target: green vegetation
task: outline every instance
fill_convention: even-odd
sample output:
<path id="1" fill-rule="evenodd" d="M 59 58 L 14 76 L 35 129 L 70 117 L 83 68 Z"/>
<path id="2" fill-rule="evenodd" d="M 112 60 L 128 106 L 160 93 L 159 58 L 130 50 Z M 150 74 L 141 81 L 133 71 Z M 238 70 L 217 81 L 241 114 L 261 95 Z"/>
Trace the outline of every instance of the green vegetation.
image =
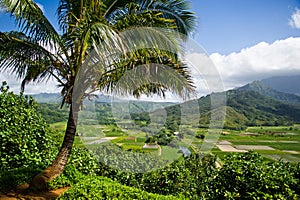
<path id="1" fill-rule="evenodd" d="M 37 113 L 37 104 L 32 97 L 22 95 L 24 94 L 17 95 L 10 92 L 8 87 L 4 81 L 0 89 L 0 142 L 1 146 L 0 155 L 0 171 L 10 170 L 22 167 L 24 168 L 33 166 L 46 167 L 53 158 L 53 142 L 50 137 L 53 131 L 49 127 L 43 119 L 40 114 Z"/>
<path id="2" fill-rule="evenodd" d="M 256 92 L 250 91 L 231 91 L 227 93 L 228 100 L 227 105 L 235 109 L 239 113 L 243 114 L 248 120 L 246 123 L 247 126 L 268 125 L 266 126 L 283 125 L 291 125 L 300 121 L 300 108 L 298 107 L 282 103 L 264 96 Z"/>
<path id="3" fill-rule="evenodd" d="M 80 137 L 75 138 L 74 147 L 67 166 L 63 174 L 47 184 L 48 189 L 55 189 L 67 186 L 71 186 L 69 190 L 62 195 L 59 199 L 258 199 L 298 199 L 300 194 L 300 162 L 287 162 L 283 160 L 277 161 L 278 156 L 287 157 L 291 160 L 298 156 L 286 153 L 282 150 L 300 151 L 299 147 L 296 143 L 300 143 L 300 126 L 296 124 L 292 126 L 263 126 L 249 127 L 244 131 L 224 130 L 219 139 L 231 142 L 233 146 L 244 144 L 249 145 L 268 145 L 276 150 L 257 150 L 244 153 L 234 153 L 222 152 L 217 148 L 213 148 L 213 154 L 196 154 L 197 149 L 202 142 L 207 130 L 203 129 L 196 129 L 187 126 L 183 141 L 189 136 L 188 130 L 198 130 L 190 150 L 192 155 L 184 157 L 177 149 L 161 145 L 162 155 L 158 155 L 159 150 L 142 151 L 141 147 L 146 141 L 146 134 L 140 131 L 125 132 L 113 124 L 107 125 L 87 125 L 80 127 L 90 131 L 88 137 L 117 136 L 110 142 L 105 142 L 98 144 L 90 144 L 93 153 L 85 148 Z M 1 162 L 0 185 L 0 191 L 5 193 L 17 185 L 30 182 L 36 173 L 48 165 L 54 157 L 62 141 L 62 131 L 65 127 L 65 122 L 54 123 L 49 127 L 37 112 L 37 105 L 34 100 L 21 94 L 17 96 L 9 91 L 4 84 L 1 89 L 1 104 L 0 111 L 1 115 L 0 132 L 3 144 L 7 141 L 14 141 L 18 148 L 14 152 L 14 156 L 8 156 L 9 151 L 5 151 L 6 145 L 1 152 L 1 161 L 10 158 L 9 162 Z M 290 145 L 292 140 L 296 145 Z M 13 112 L 20 115 L 8 114 Z M 182 142 L 178 139 L 178 144 Z"/>
<path id="4" fill-rule="evenodd" d="M 29 183 L 32 179 L 41 169 L 37 168 L 34 168 L 34 165 L 29 166 L 31 167 L 26 167 L 24 168 L 22 167 L 9 170 L 4 170 L 0 172 L 0 193 L 4 192 L 4 193 L 9 191 L 12 189 L 17 186 L 25 183 Z"/>
<path id="5" fill-rule="evenodd" d="M 39 108 L 38 110 L 45 119 L 48 124 L 56 123 L 58 122 L 67 121 L 68 115 L 68 108 L 65 107 L 61 108 L 60 109 L 60 105 L 57 103 L 39 103 Z"/>
<path id="6" fill-rule="evenodd" d="M 250 152 L 249 153 L 239 154 L 235 154 L 225 157 L 222 161 L 222 166 L 208 187 L 211 187 L 211 197 L 214 199 L 221 199 L 223 198 L 230 199 L 297 199 L 297 194 L 299 195 L 300 188 L 299 185 L 299 164 L 294 166 L 283 162 L 265 162 L 259 154 Z"/>
<path id="7" fill-rule="evenodd" d="M 63 200 L 76 199 L 153 199 L 170 200 L 183 199 L 181 198 L 177 198 L 173 196 L 169 195 L 167 196 L 150 193 L 144 191 L 136 188 L 125 186 L 119 183 L 115 182 L 110 179 L 101 177 L 88 176 L 84 176 L 81 180 L 59 198 L 59 199 Z"/>

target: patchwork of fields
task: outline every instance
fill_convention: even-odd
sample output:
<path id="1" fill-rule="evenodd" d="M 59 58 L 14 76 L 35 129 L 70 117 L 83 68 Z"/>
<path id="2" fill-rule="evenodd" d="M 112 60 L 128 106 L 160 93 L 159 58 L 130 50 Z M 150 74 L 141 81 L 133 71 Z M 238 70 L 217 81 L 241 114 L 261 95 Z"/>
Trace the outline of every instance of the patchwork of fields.
<path id="1" fill-rule="evenodd" d="M 211 151 L 212 153 L 216 154 L 221 158 L 225 155 L 234 152 L 238 152 L 255 151 L 263 155 L 266 159 L 275 160 L 280 160 L 291 162 L 300 162 L 300 125 L 295 125 L 293 126 L 280 126 L 268 127 L 264 126 L 260 127 L 250 127 L 244 131 L 239 131 L 223 130 L 223 132 L 219 134 L 218 139 Z M 199 152 L 203 143 L 205 136 L 202 138 L 189 135 L 184 135 L 184 137 L 176 140 L 176 145 L 146 145 L 147 133 L 139 130 L 135 130 L 121 129 L 115 126 L 109 125 L 86 125 L 79 128 L 78 135 L 81 136 L 76 139 L 82 141 L 87 147 L 92 148 L 99 146 L 101 143 L 110 142 L 120 147 L 125 150 L 130 151 L 145 152 L 154 154 L 171 160 L 175 159 L 183 153 L 179 148 L 186 147 L 191 151 Z M 204 129 L 190 128 L 190 131 L 200 133 L 205 135 L 207 131 Z M 51 125 L 62 130 L 64 127 L 63 123 L 57 123 Z"/>
<path id="2" fill-rule="evenodd" d="M 213 150 L 213 152 L 218 154 L 223 155 L 229 152 L 239 152 L 252 150 L 264 155 L 267 159 L 288 161 L 289 162 L 300 162 L 300 134 L 299 125 L 290 126 L 258 127 L 250 127 L 244 132 L 236 132 L 226 133 L 221 135 L 218 142 L 216 146 Z M 227 149 L 223 147 L 230 147 Z"/>

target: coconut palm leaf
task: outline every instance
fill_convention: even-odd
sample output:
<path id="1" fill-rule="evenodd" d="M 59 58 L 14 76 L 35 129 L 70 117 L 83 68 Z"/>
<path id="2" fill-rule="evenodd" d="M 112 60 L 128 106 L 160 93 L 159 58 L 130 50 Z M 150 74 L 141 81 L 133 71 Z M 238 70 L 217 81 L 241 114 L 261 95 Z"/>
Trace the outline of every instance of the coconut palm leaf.
<path id="1" fill-rule="evenodd" d="M 10 72 L 16 74 L 18 78 L 23 79 L 22 86 L 23 90 L 26 83 L 32 81 L 41 81 L 48 80 L 52 76 L 56 77 L 59 82 L 62 79 L 57 77 L 57 71 L 61 69 L 62 63 L 61 55 L 52 53 L 46 49 L 34 40 L 24 34 L 20 32 L 11 32 L 7 33 L 0 33 L 0 72 L 5 70 Z"/>
<path id="2" fill-rule="evenodd" d="M 57 12 L 61 31 L 61 35 L 55 30 L 36 3 L 32 0 L 0 0 L 0 6 L 15 19 L 20 32 L 0 33 L 0 71 L 7 70 L 23 79 L 22 86 L 31 81 L 36 82 L 46 80 L 52 77 L 56 78 L 62 88 L 63 103 L 70 104 L 70 111 L 64 139 L 60 151 L 51 166 L 32 179 L 31 188 L 45 189 L 47 182 L 60 175 L 64 170 L 71 152 L 76 132 L 76 126 L 80 104 L 89 93 L 98 89 L 116 92 L 116 93 L 134 95 L 138 97 L 142 94 L 150 95 L 155 94 L 164 96 L 166 91 L 172 91 L 184 97 L 193 90 L 193 85 L 185 64 L 180 61 L 179 57 L 181 48 L 180 43 L 184 37 L 172 33 L 171 29 L 187 36 L 194 24 L 195 19 L 192 12 L 187 10 L 187 4 L 185 0 L 60 0 Z M 139 25 L 147 26 L 144 30 L 132 32 L 126 29 L 131 29 Z M 167 29 L 156 29 L 152 27 L 165 28 Z"/>
<path id="3" fill-rule="evenodd" d="M 149 28 L 139 28 L 134 30 L 129 30 L 120 34 L 121 40 L 117 41 L 111 41 L 107 40 L 104 44 L 98 46 L 93 54 L 89 56 L 79 73 L 77 80 L 80 84 L 80 92 L 87 91 L 91 93 L 97 90 L 105 91 L 109 93 L 117 93 L 120 95 L 133 95 L 138 97 L 143 93 L 147 95 L 154 93 L 160 95 L 164 95 L 165 91 L 172 91 L 182 97 L 188 97 L 187 93 L 192 93 L 194 89 L 189 72 L 185 64 L 180 61 L 177 54 L 179 51 L 177 41 L 175 43 L 171 40 L 177 35 L 171 32 L 167 32 L 163 29 Z M 132 76 L 126 81 L 123 80 L 128 72 Z M 117 46 L 116 43 L 122 43 Z"/>
<path id="4" fill-rule="evenodd" d="M 0 8 L 4 8 L 5 12 L 10 13 L 14 19 L 20 30 L 20 31 L 34 39 L 44 45 L 44 46 L 49 45 L 53 46 L 55 42 L 59 41 L 59 36 L 55 29 L 44 15 L 42 11 L 34 1 L 30 0 L 0 0 Z"/>
<path id="5" fill-rule="evenodd" d="M 133 10 L 137 13 L 149 12 L 150 11 L 154 13 L 161 13 L 160 17 L 164 19 L 173 21 L 176 25 L 176 30 L 185 35 L 192 31 L 195 24 L 196 19 L 193 12 L 189 11 L 189 4 L 184 0 L 136 0 L 132 1 L 126 0 L 123 1 L 119 0 L 107 0 L 103 2 L 109 6 L 106 14 L 106 18 L 113 23 L 115 23 L 121 19 L 121 18 L 131 14 Z"/>

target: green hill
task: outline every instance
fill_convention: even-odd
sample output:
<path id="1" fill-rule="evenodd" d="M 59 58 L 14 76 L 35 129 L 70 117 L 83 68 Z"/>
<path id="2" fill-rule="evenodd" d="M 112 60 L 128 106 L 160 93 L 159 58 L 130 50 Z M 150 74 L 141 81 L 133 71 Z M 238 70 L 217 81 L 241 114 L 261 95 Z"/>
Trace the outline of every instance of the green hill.
<path id="1" fill-rule="evenodd" d="M 226 92 L 227 101 L 226 106 L 226 116 L 224 128 L 241 130 L 249 126 L 270 125 L 289 125 L 295 123 L 300 123 L 300 99 L 297 95 L 280 92 L 269 87 L 260 81 L 256 81 L 240 88 L 232 90 Z M 157 117 L 164 117 L 159 114 L 166 112 L 167 116 L 165 126 L 173 132 L 176 128 L 170 126 L 182 123 L 205 127 L 209 126 L 211 114 L 219 111 L 211 108 L 211 94 L 195 100 L 187 102 L 183 104 L 143 102 L 133 101 L 130 102 L 130 115 L 126 116 L 121 116 L 120 120 L 134 120 L 136 124 L 145 125 L 151 123 L 149 116 L 150 113 Z M 62 121 L 66 121 L 67 117 L 67 109 L 59 110 L 59 104 L 49 103 L 41 103 L 40 111 L 46 120 L 50 123 Z M 106 102 L 97 102 L 95 108 L 98 118 L 96 123 L 103 124 L 107 124 L 114 123 L 111 104 Z M 192 113 L 184 119 L 186 120 L 180 122 L 180 106 L 184 106 L 186 113 Z M 115 108 L 121 112 L 123 108 L 128 108 L 127 102 L 123 106 L 121 101 L 114 104 Z M 199 124 L 199 113 L 195 114 L 195 101 L 199 104 L 200 122 Z M 166 111 L 161 112 L 160 108 L 162 108 Z M 218 92 L 214 97 L 216 101 Z M 163 118 L 154 120 L 163 120 Z"/>
<path id="2" fill-rule="evenodd" d="M 300 105 L 300 96 L 298 96 L 294 94 L 278 91 L 265 84 L 263 81 L 255 81 L 253 82 L 248 84 L 244 86 L 237 89 L 243 91 L 243 90 L 250 91 L 254 91 L 259 93 L 264 96 L 280 101 L 284 103 L 291 104 L 296 104 Z"/>
<path id="3" fill-rule="evenodd" d="M 226 108 L 226 117 L 225 119 L 224 128 L 234 129 L 238 129 L 238 130 L 246 128 L 247 126 L 270 125 L 288 125 L 300 122 L 300 107 L 298 106 L 286 104 L 277 100 L 270 98 L 259 93 L 255 91 L 237 89 L 235 90 L 231 90 L 226 92 L 227 99 Z M 198 100 L 201 114 L 203 113 L 200 118 L 200 126 L 204 127 L 208 125 L 210 121 L 210 117 L 212 112 L 216 112 L 214 110 L 210 110 L 210 95 L 206 96 L 199 99 Z"/>
<path id="4" fill-rule="evenodd" d="M 227 92 L 227 106 L 235 110 L 239 114 L 244 116 L 248 120 L 236 119 L 236 115 L 231 118 L 227 115 L 227 121 L 243 121 L 246 126 L 269 125 L 287 125 L 300 122 L 300 107 L 298 106 L 287 104 L 263 95 L 257 92 L 253 91 L 232 90 Z"/>

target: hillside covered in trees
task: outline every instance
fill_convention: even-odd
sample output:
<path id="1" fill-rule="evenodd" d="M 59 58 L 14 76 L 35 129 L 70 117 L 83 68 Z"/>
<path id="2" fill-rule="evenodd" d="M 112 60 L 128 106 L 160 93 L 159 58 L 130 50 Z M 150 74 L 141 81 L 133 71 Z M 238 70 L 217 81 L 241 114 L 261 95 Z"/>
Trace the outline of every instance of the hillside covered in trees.
<path id="1" fill-rule="evenodd" d="M 266 86 L 262 85 L 258 82 L 254 82 L 252 83 L 237 89 L 231 90 L 226 92 L 227 101 L 226 104 L 226 116 L 224 128 L 238 130 L 244 129 L 248 126 L 257 126 L 264 125 L 268 126 L 279 125 L 290 125 L 296 123 L 300 123 L 300 97 L 293 94 L 279 92 Z M 180 104 L 145 102 L 138 101 L 140 102 L 131 101 L 131 118 L 137 121 L 144 121 L 146 124 L 149 119 L 149 112 L 143 112 L 136 106 L 139 104 L 143 104 L 143 108 L 147 105 L 151 105 L 155 104 L 160 105 L 167 110 L 168 116 L 166 127 L 171 127 L 175 124 L 174 120 L 180 121 Z M 194 101 L 198 101 L 199 109 L 201 114 L 199 119 L 196 117 L 191 116 L 190 119 L 192 124 L 198 124 L 202 127 L 207 127 L 210 121 L 211 113 L 215 111 L 211 109 L 211 94 L 189 102 L 185 102 L 185 107 L 189 107 L 188 104 L 194 105 Z M 40 112 L 49 124 L 62 121 L 65 121 L 67 116 L 67 109 L 60 109 L 58 104 L 52 103 L 40 103 Z M 111 104 L 112 103 L 95 101 L 95 110 L 93 111 L 97 113 L 97 119 L 99 124 L 111 124 L 115 123 L 112 115 Z M 152 112 L 160 112 L 159 109 Z M 122 102 L 117 102 L 116 104 L 122 104 Z"/>

